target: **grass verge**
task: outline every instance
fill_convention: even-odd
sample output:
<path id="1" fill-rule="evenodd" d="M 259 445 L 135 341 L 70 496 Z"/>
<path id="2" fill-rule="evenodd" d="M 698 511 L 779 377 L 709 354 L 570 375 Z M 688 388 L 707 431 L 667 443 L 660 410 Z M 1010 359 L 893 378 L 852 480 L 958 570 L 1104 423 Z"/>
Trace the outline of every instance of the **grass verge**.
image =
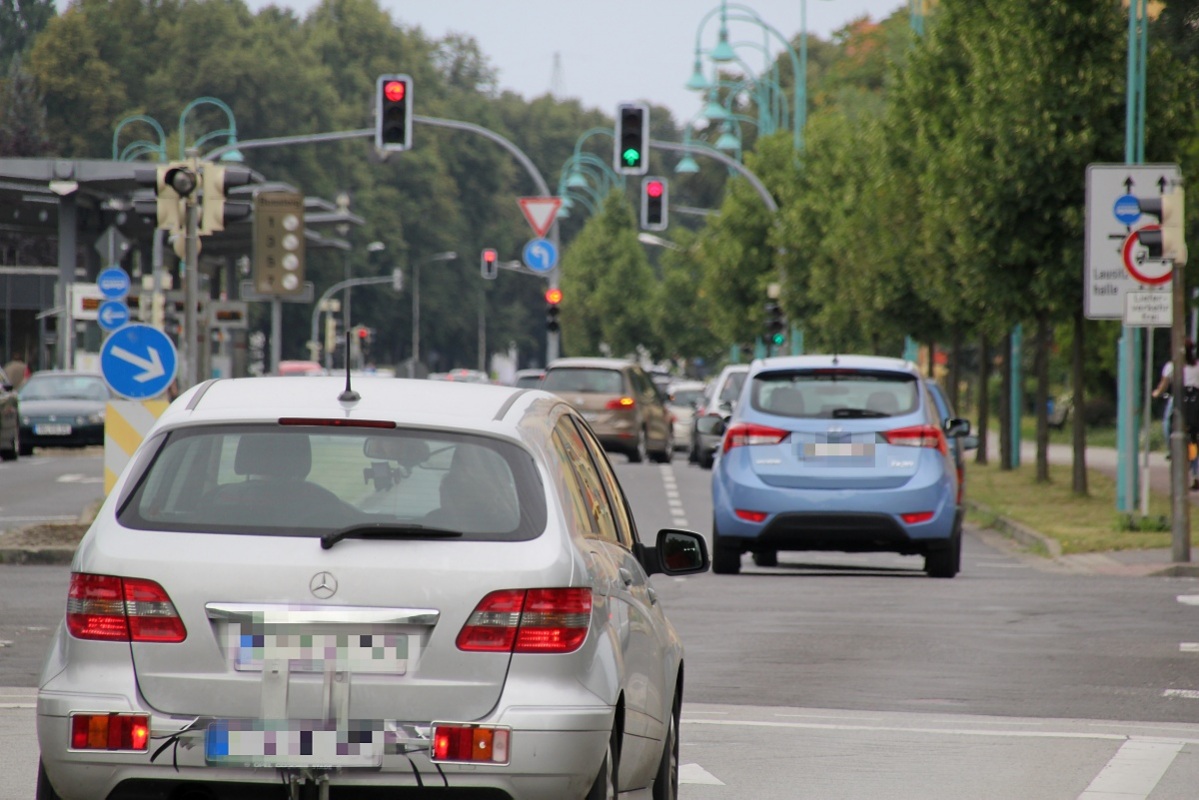
<path id="1" fill-rule="evenodd" d="M 987 506 L 991 513 L 970 511 L 966 519 L 985 528 L 994 523 L 993 514 L 1011 519 L 1060 542 L 1064 554 L 1133 549 L 1167 548 L 1171 546 L 1169 496 L 1151 493 L 1148 517 L 1141 519 L 1139 513 L 1131 519 L 1115 510 L 1116 485 L 1114 479 L 1098 471 L 1088 470 L 1088 496 L 1079 497 L 1071 491 L 1072 469 L 1070 465 L 1050 465 L 1050 483 L 1036 483 L 1035 465 L 1027 464 L 1015 470 L 1001 471 L 995 462 L 984 466 L 970 462 L 967 466 L 967 498 Z M 1196 530 L 1196 511 L 1191 507 L 1191 529 Z"/>

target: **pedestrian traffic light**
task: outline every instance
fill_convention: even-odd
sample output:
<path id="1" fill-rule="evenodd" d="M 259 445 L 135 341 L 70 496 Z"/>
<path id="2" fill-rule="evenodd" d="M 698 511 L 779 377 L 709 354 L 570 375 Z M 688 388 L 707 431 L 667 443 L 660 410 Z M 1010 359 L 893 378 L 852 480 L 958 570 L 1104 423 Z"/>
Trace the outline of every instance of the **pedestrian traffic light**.
<path id="1" fill-rule="evenodd" d="M 298 295 L 304 291 L 305 255 L 305 243 L 303 195 L 297 192 L 260 192 L 254 196 L 253 241 L 253 278 L 255 290 L 260 293 L 284 296 Z"/>
<path id="2" fill-rule="evenodd" d="M 1185 264 L 1188 256 L 1185 240 L 1185 191 L 1181 186 L 1177 186 L 1169 193 L 1147 198 L 1138 198 L 1140 212 L 1158 217 L 1160 224 L 1160 228 L 1149 230 L 1142 229 L 1138 234 L 1139 241 L 1146 247 L 1151 258 L 1163 258 L 1179 265 Z"/>
<path id="3" fill-rule="evenodd" d="M 557 332 L 561 329 L 558 319 L 560 309 L 559 305 L 562 299 L 562 291 L 557 288 L 546 289 L 545 298 L 547 304 L 546 311 L 546 327 L 548 332 Z"/>
<path id="4" fill-rule="evenodd" d="M 642 179 L 641 192 L 641 229 L 651 231 L 660 231 L 666 229 L 668 213 L 668 184 L 664 178 L 656 177 L 647 177 Z"/>
<path id="5" fill-rule="evenodd" d="M 410 76 L 401 74 L 379 76 L 377 80 L 376 99 L 376 147 L 383 151 L 403 151 L 411 148 L 412 116 L 411 112 L 412 96 L 412 80 Z"/>
<path id="6" fill-rule="evenodd" d="M 771 301 L 766 304 L 766 325 L 768 340 L 771 345 L 776 346 L 782 345 L 785 341 L 786 324 L 781 307 L 777 302 Z"/>
<path id="7" fill-rule="evenodd" d="M 486 248 L 481 251 L 480 266 L 481 274 L 484 279 L 493 280 L 497 277 L 498 271 L 498 255 L 496 250 L 491 248 Z"/>
<path id="8" fill-rule="evenodd" d="M 614 139 L 614 164 L 616 172 L 623 174 L 645 175 L 648 167 L 649 129 L 649 113 L 648 106 L 641 104 L 621 104 L 618 108 L 616 119 L 616 129 Z"/>
<path id="9" fill-rule="evenodd" d="M 232 167 L 207 162 L 200 164 L 202 200 L 198 235 L 205 236 L 224 229 L 226 224 L 248 217 L 252 210 L 249 203 L 236 201 L 228 202 L 226 196 L 226 188 L 249 184 L 251 177 L 250 170 L 238 167 Z"/>

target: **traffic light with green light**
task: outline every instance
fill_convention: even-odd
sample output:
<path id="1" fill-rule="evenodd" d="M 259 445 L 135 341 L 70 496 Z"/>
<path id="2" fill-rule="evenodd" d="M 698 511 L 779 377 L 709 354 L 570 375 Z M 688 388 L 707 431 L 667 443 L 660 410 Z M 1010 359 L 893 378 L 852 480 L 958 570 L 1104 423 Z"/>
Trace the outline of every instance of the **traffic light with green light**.
<path id="1" fill-rule="evenodd" d="M 618 108 L 616 119 L 616 129 L 614 139 L 614 166 L 617 173 L 622 174 L 645 175 L 648 167 L 649 129 L 649 113 L 648 106 L 644 104 L 621 104 Z"/>
<path id="2" fill-rule="evenodd" d="M 772 346 L 779 346 L 785 343 L 786 335 L 786 324 L 781 306 L 776 302 L 772 301 L 766 304 L 766 326 L 768 341 Z"/>

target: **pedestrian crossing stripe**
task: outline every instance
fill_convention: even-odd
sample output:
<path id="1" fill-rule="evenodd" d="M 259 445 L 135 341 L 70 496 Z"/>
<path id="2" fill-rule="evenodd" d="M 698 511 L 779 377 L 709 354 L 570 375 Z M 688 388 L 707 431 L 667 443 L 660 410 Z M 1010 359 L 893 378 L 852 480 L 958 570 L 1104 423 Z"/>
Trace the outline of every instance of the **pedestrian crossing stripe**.
<path id="1" fill-rule="evenodd" d="M 114 400 L 107 404 L 105 421 L 104 476 L 105 494 L 110 493 L 117 479 L 131 460 L 133 454 L 144 439 L 146 434 L 169 405 L 168 401 L 159 400 L 134 401 L 130 400 Z"/>

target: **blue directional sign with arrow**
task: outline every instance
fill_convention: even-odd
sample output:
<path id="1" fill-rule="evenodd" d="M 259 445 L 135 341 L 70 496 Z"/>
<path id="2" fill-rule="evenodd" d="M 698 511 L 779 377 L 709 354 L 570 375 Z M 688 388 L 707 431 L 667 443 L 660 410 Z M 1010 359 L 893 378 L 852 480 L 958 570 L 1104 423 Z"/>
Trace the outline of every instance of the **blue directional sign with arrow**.
<path id="1" fill-rule="evenodd" d="M 97 312 L 97 322 L 104 331 L 113 331 L 125 325 L 130 320 L 130 313 L 126 304 L 121 300 L 108 300 L 101 304 Z"/>
<path id="2" fill-rule="evenodd" d="M 100 351 L 100 365 L 103 378 L 112 390 L 127 398 L 137 400 L 152 398 L 162 394 L 176 377 L 177 355 L 174 344 L 162 331 L 145 324 L 131 324 L 118 329 L 107 338 Z"/>
<path id="3" fill-rule="evenodd" d="M 97 278 L 97 287 L 104 297 L 110 299 L 117 299 L 125 297 L 129 293 L 131 282 L 128 273 L 118 266 L 113 266 L 101 272 Z"/>
<path id="4" fill-rule="evenodd" d="M 541 237 L 530 240 L 525 246 L 522 254 L 525 265 L 536 272 L 549 272 L 556 266 L 558 258 L 557 250 L 551 241 Z"/>

